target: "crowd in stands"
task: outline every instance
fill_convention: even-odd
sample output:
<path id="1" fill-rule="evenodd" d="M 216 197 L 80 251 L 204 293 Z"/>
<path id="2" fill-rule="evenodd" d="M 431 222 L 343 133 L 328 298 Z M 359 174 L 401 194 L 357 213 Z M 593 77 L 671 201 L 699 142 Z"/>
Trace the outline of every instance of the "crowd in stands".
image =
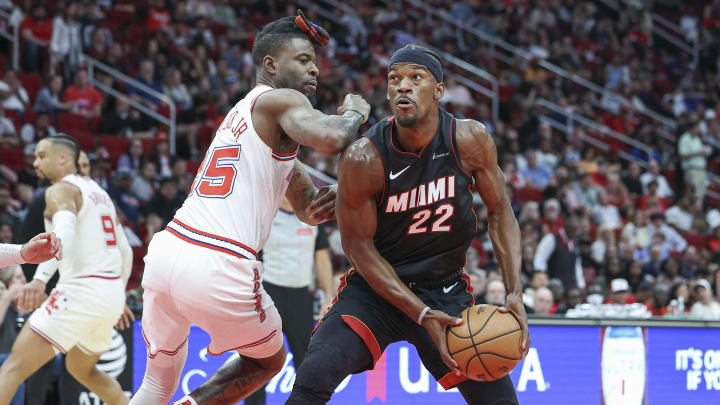
<path id="1" fill-rule="evenodd" d="M 365 129 L 390 114 L 385 91 L 385 66 L 392 51 L 410 42 L 426 43 L 491 72 L 500 81 L 500 117 L 494 121 L 487 98 L 460 84 L 450 66 L 443 106 L 457 115 L 482 121 L 492 134 L 522 235 L 522 270 L 527 308 L 538 315 L 562 314 L 582 304 L 643 304 L 652 315 L 720 319 L 720 218 L 717 176 L 720 166 L 720 1 L 655 2 L 653 10 L 635 0 L 618 12 L 599 2 L 508 0 L 494 2 L 438 0 L 425 3 L 464 25 L 501 38 L 534 55 L 510 65 L 492 58 L 488 44 L 445 23 L 434 24 L 401 1 L 356 0 L 351 11 L 323 5 L 324 13 L 306 8 L 308 17 L 326 27 L 333 37 L 327 47 L 317 50 L 320 78 L 315 101 L 317 108 L 332 114 L 348 92 L 362 94 L 374 108 Z M 20 70 L 12 70 L 11 43 L 3 42 L 0 69 L 0 242 L 19 241 L 29 208 L 44 190 L 33 170 L 34 145 L 45 136 L 61 131 L 73 135 L 91 156 L 91 176 L 109 191 L 119 208 L 137 258 L 129 289 L 139 288 L 144 250 L 153 234 L 162 229 L 183 202 L 207 146 L 226 112 L 254 85 L 254 68 L 250 53 L 255 32 L 273 18 L 295 14 L 296 4 L 275 1 L 179 0 L 16 2 L 0 1 L 21 34 Z M 505 294 L 487 230 L 487 214 L 478 193 L 475 198 L 478 226 L 466 266 L 479 302 L 503 303 Z M 567 116 L 546 111 L 535 103 L 540 97 L 647 145 L 649 151 L 578 125 L 568 134 L 554 129 L 548 119 L 567 124 Z M 652 34 L 652 11 L 670 17 L 699 48 L 699 58 L 671 47 Z M 177 154 L 171 153 L 167 127 L 147 115 L 150 110 L 169 117 L 170 110 L 157 93 L 167 95 L 178 108 Z M 549 61 L 606 89 L 601 95 L 542 68 L 540 61 Z M 329 176 L 336 176 L 337 161 L 303 148 L 300 160 Z M 91 82 L 82 54 L 141 82 L 130 85 L 96 69 Z M 336 273 L 347 269 L 338 233 L 331 225 L 329 234 Z M 677 124 L 674 129 L 637 112 L 645 107 Z M 125 96 L 117 98 L 97 89 L 110 86 Z M 609 146 L 605 151 L 586 141 L 589 136 Z"/>

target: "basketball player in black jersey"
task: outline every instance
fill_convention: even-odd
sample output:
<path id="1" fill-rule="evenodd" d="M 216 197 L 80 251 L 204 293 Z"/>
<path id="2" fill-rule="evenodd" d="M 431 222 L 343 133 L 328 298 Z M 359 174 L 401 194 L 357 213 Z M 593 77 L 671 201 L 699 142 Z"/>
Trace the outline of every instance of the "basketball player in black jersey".
<path id="1" fill-rule="evenodd" d="M 473 381 L 461 375 L 447 349 L 445 332 L 448 326 L 462 323 L 456 317 L 463 309 L 474 305 L 469 280 L 462 269 L 476 226 L 470 187 L 474 182 L 488 209 L 490 234 L 508 295 L 503 311 L 512 312 L 522 328 L 521 351 L 526 354 L 529 346 L 527 319 L 523 305 L 520 276 L 521 252 L 519 227 L 506 194 L 505 181 L 497 163 L 497 151 L 492 139 L 483 125 L 473 120 L 457 120 L 438 105 L 444 91 L 441 58 L 425 48 L 410 44 L 393 54 L 388 67 L 388 97 L 395 115 L 378 123 L 345 151 L 340 164 L 336 212 L 344 250 L 353 267 L 344 276 L 336 301 L 315 331 L 305 358 L 299 369 L 292 393 L 286 404 L 325 404 L 341 381 L 348 375 L 373 368 L 386 346 L 395 341 L 405 340 L 415 345 L 423 364 L 446 390 L 456 386 L 469 404 L 498 405 L 518 404 L 509 375 L 492 382 Z"/>

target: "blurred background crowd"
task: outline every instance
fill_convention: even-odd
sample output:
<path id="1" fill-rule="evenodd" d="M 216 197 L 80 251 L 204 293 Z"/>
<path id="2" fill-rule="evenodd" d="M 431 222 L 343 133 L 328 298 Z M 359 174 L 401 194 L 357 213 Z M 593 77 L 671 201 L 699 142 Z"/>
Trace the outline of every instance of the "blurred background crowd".
<path id="1" fill-rule="evenodd" d="M 457 61 L 446 65 L 448 76 L 442 106 L 457 115 L 482 121 L 493 136 L 522 235 L 522 273 L 527 309 L 536 315 L 720 318 L 720 181 L 720 1 L 625 1 L 525 0 L 473 1 L 355 0 L 352 9 L 339 3 L 236 0 L 135 0 L 61 1 L 0 0 L 5 32 L 19 32 L 19 47 L 0 39 L 0 242 L 21 242 L 42 230 L 43 186 L 32 169 L 36 142 L 49 134 L 62 131 L 75 137 L 90 155 L 90 175 L 110 193 L 118 207 L 136 256 L 128 291 L 138 310 L 145 247 L 154 233 L 162 229 L 183 202 L 214 131 L 229 109 L 254 85 L 254 68 L 250 53 L 255 33 L 264 23 L 303 8 L 310 19 L 327 28 L 333 38 L 328 46 L 318 50 L 319 83 L 315 103 L 317 109 L 333 114 L 347 92 L 362 94 L 374 108 L 365 129 L 389 114 L 385 91 L 385 66 L 392 51 L 408 43 L 423 43 L 490 73 L 497 81 L 496 111 L 490 98 L 476 87 L 483 79 L 460 69 Z M 477 231 L 466 265 L 478 302 L 502 304 L 505 293 L 487 230 L 487 212 L 476 192 Z M 328 158 L 303 148 L 299 158 L 315 170 L 318 185 L 336 176 L 337 157 Z M 335 225 L 321 227 L 329 242 L 332 267 L 337 276 L 348 268 Z M 678 40 L 693 47 L 688 53 L 656 33 L 658 15 L 680 28 Z M 170 128 L 149 115 L 171 116 L 163 94 L 177 105 L 176 151 L 172 151 Z M 90 75 L 86 56 L 118 72 L 118 76 L 96 69 Z M 29 280 L 35 268 L 27 266 L 24 273 Z M 502 54 L 496 41 L 508 44 Z"/>

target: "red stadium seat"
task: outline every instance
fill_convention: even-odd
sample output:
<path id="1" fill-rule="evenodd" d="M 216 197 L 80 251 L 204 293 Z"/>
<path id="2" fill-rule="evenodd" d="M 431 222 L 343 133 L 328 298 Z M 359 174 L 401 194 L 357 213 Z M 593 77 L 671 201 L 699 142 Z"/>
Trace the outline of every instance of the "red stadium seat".
<path id="1" fill-rule="evenodd" d="M 21 125 L 20 116 L 19 111 L 15 110 L 8 109 L 6 110 L 5 111 L 5 116 L 12 121 L 15 127 L 18 134 L 20 133 Z"/>
<path id="2" fill-rule="evenodd" d="M 117 153 L 121 154 L 126 152 L 129 144 L 129 140 L 123 136 L 113 135 L 100 135 L 100 144 L 105 146 L 110 154 Z"/>
<path id="3" fill-rule="evenodd" d="M 539 202 L 543 200 L 542 190 L 532 187 L 525 187 L 516 191 L 515 198 L 520 202 L 525 202 L 532 201 Z"/>
<path id="4" fill-rule="evenodd" d="M 58 130 L 61 132 L 71 133 L 72 132 L 84 132 L 88 133 L 90 132 L 88 119 L 82 116 L 76 114 L 66 113 L 60 113 L 58 116 Z"/>
<path id="5" fill-rule="evenodd" d="M 82 150 L 89 152 L 95 148 L 96 144 L 96 138 L 88 132 L 75 132 L 71 131 L 67 133 L 77 140 Z"/>
<path id="6" fill-rule="evenodd" d="M 25 166 L 24 157 L 24 153 L 22 148 L 2 148 L 0 151 L 0 163 L 4 165 L 13 170 L 17 171 L 22 170 Z"/>
<path id="7" fill-rule="evenodd" d="M 707 245 L 707 238 L 705 235 L 689 232 L 685 232 L 683 235 L 689 246 L 692 246 L 699 250 L 705 249 Z"/>
<path id="8" fill-rule="evenodd" d="M 35 102 L 35 97 L 42 87 L 42 79 L 39 74 L 33 73 L 18 73 L 17 76 L 20 81 L 27 92 L 29 96 L 31 105 Z"/>

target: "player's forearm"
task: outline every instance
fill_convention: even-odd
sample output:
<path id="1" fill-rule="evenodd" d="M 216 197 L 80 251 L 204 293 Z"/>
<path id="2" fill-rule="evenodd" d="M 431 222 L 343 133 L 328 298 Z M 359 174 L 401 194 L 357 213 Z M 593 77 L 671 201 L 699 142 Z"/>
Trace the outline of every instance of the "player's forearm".
<path id="1" fill-rule="evenodd" d="M 416 321 L 426 305 L 402 282 L 393 268 L 377 251 L 372 245 L 372 241 L 368 241 L 357 245 L 351 248 L 346 250 L 349 259 L 354 268 L 360 273 L 375 292 L 392 305 L 400 310 L 413 320 Z"/>
<path id="2" fill-rule="evenodd" d="M 313 146 L 314 149 L 327 156 L 331 156 L 341 152 L 354 140 L 356 134 L 363 122 L 363 115 L 354 111 L 347 111 L 341 115 L 324 116 L 319 123 L 321 130 L 319 133 L 322 138 L 317 146 Z"/>
<path id="3" fill-rule="evenodd" d="M 292 206 L 296 215 L 302 222 L 311 223 L 306 211 L 307 207 L 314 198 L 318 191 L 300 162 L 296 160 L 291 180 L 286 193 L 286 197 Z"/>
<path id="4" fill-rule="evenodd" d="M 505 204 L 501 210 L 488 216 L 489 233 L 493 246 L 494 252 L 500 266 L 506 288 L 507 294 L 522 294 L 522 283 L 520 279 L 521 263 L 522 258 L 521 241 L 519 226 L 512 209 L 509 204 Z"/>
<path id="5" fill-rule="evenodd" d="M 0 244 L 0 267 L 4 267 L 12 265 L 25 263 L 25 261 L 22 257 L 21 253 L 22 245 L 16 244 Z"/>

